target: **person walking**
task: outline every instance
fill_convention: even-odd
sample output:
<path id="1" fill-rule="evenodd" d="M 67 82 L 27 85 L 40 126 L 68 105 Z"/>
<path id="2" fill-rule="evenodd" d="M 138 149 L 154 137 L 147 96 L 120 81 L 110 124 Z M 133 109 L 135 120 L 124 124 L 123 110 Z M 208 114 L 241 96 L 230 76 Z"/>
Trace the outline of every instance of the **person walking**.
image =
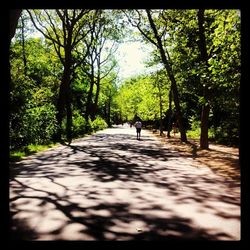
<path id="1" fill-rule="evenodd" d="M 141 132 L 142 124 L 140 120 L 137 120 L 135 124 L 136 132 L 137 136 L 137 140 L 140 140 Z"/>

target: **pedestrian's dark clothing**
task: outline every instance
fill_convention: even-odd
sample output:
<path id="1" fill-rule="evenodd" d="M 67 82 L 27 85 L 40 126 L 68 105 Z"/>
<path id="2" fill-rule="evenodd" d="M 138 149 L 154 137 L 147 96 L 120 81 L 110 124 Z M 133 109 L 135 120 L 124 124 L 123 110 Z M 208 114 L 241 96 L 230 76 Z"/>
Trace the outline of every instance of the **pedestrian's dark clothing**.
<path id="1" fill-rule="evenodd" d="M 137 136 L 137 139 L 140 139 L 140 135 L 142 126 L 142 123 L 139 121 L 138 120 L 135 124 Z"/>

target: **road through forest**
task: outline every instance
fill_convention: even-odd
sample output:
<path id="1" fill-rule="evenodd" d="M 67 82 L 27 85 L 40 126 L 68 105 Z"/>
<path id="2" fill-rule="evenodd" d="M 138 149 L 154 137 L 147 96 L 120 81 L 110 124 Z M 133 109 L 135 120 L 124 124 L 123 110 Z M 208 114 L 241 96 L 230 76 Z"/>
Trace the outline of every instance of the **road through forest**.
<path id="1" fill-rule="evenodd" d="M 142 136 L 140 141 L 136 140 L 135 128 L 130 128 L 126 126 L 117 126 L 77 140 L 68 145 L 62 145 L 26 158 L 19 162 L 10 164 L 10 211 L 12 219 L 12 238 L 28 240 L 166 240 L 171 239 L 240 240 L 240 185 L 229 185 L 226 178 L 213 172 L 209 167 L 163 144 L 150 131 L 142 130 Z"/>

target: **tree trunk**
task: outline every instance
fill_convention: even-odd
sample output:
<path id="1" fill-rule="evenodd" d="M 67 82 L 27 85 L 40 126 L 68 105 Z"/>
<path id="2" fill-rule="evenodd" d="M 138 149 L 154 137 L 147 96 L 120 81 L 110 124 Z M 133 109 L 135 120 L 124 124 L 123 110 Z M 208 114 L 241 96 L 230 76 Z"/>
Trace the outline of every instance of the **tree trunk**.
<path id="1" fill-rule="evenodd" d="M 90 88 L 88 92 L 86 107 L 85 118 L 87 123 L 90 113 L 91 115 L 92 102 L 92 98 L 94 85 L 94 81 L 93 76 L 90 82 Z"/>
<path id="2" fill-rule="evenodd" d="M 205 105 L 202 107 L 201 122 L 201 127 L 200 144 L 200 148 L 204 149 L 208 149 L 209 148 L 208 139 L 208 124 L 209 112 L 210 108 L 209 105 Z"/>
<path id="3" fill-rule="evenodd" d="M 163 129 L 162 114 L 162 100 L 160 95 L 160 136 L 164 135 L 163 134 Z"/>
<path id="4" fill-rule="evenodd" d="M 201 84 L 203 84 L 203 96 L 205 100 L 205 102 L 202 107 L 201 122 L 200 147 L 202 149 L 207 149 L 209 148 L 208 137 L 208 123 L 210 107 L 208 100 L 208 89 L 206 83 L 206 78 L 203 83 L 201 79 Z M 205 63 L 206 67 L 205 71 L 206 69 L 208 72 L 208 55 L 206 46 L 206 42 L 204 26 L 204 10 L 199 9 L 198 13 L 198 17 L 199 33 L 199 42 L 198 42 L 200 53 L 200 57 L 201 61 Z"/>
<path id="5" fill-rule="evenodd" d="M 172 88 L 170 88 L 169 95 L 169 110 L 168 125 L 168 130 L 167 137 L 170 138 L 171 136 L 170 137 L 171 128 L 171 124 L 172 110 Z"/>
<path id="6" fill-rule="evenodd" d="M 163 134 L 163 129 L 162 114 L 162 98 L 161 89 L 159 83 L 157 83 L 157 85 L 159 93 L 159 101 L 160 115 L 160 129 L 159 127 L 160 131 L 160 136 L 164 135 Z"/>
<path id="7" fill-rule="evenodd" d="M 111 114 L 111 97 L 109 98 L 108 107 L 108 127 L 111 127 L 111 116 L 110 118 Z"/>
<path id="8" fill-rule="evenodd" d="M 68 92 L 69 85 L 70 79 L 69 71 L 66 67 L 66 65 L 65 64 L 62 80 L 60 85 L 58 101 L 57 102 L 57 114 L 56 116 L 58 124 L 58 138 L 56 139 L 61 140 L 62 138 L 62 122 L 63 118 L 65 115 L 65 108 L 68 96 L 67 92 Z"/>
<path id="9" fill-rule="evenodd" d="M 111 90 L 109 90 L 108 97 L 108 99 L 105 104 L 105 115 L 106 121 L 108 125 L 108 127 L 111 127 L 111 116 L 110 111 L 111 113 L 111 107 L 112 95 Z"/>
<path id="10" fill-rule="evenodd" d="M 24 75 L 27 76 L 27 62 L 25 49 L 25 45 L 24 30 L 24 20 L 22 16 L 21 15 L 22 27 L 21 26 L 22 34 L 22 52 L 23 56 L 24 70 Z"/>
<path id="11" fill-rule="evenodd" d="M 10 50 L 11 39 L 14 37 L 19 18 L 21 14 L 22 10 L 20 9 L 16 10 L 10 10 L 9 15 L 9 26 L 10 30 L 7 46 L 7 53 L 11 52 L 10 51 Z M 10 61 L 8 55 L 6 58 L 6 62 L 7 82 L 9 82 L 11 85 L 11 68 Z M 8 146 L 7 147 L 3 147 L 3 149 L 1 152 L 2 154 L 7 156 L 9 154 L 9 150 L 8 150 L 11 145 L 10 141 L 8 140 L 6 140 Z M 8 121 L 10 118 L 8 111 L 7 112 L 3 112 L 1 117 L 3 121 Z M 3 94 L 6 90 L 6 86 L 5 84 L 1 84 L 2 88 L 0 88 L 0 90 Z M 9 128 L 7 123 L 4 123 L 8 126 L 3 126 L 4 130 L 3 128 L 2 131 L 5 131 L 5 127 L 7 133 L 9 132 Z M 3 66 L 2 69 L 5 73 L 5 69 Z M 8 97 L 9 91 L 6 92 L 6 93 Z M 1 109 L 5 111 L 7 109 Z M 5 136 L 7 134 L 4 134 L 4 138 Z M 5 159 L 8 161 L 8 158 Z"/>
<path id="12" fill-rule="evenodd" d="M 171 83 L 172 81 L 173 96 L 176 110 L 176 114 L 177 120 L 178 125 L 181 136 L 181 140 L 182 142 L 186 142 L 187 141 L 185 127 L 184 129 L 183 123 L 181 110 L 180 105 L 178 91 L 175 79 L 173 75 L 171 74 L 169 74 L 170 78 L 172 78 Z"/>
<path id="13" fill-rule="evenodd" d="M 12 38 L 14 37 L 16 29 L 18 22 L 18 20 L 21 15 L 22 9 L 13 9 L 11 10 L 10 11 L 10 24 L 9 22 L 10 26 L 9 25 L 10 29 L 10 33 L 9 42 L 10 43 Z"/>
<path id="14" fill-rule="evenodd" d="M 70 93 L 67 93 L 66 107 L 67 123 L 66 131 L 67 139 L 68 143 L 71 143 L 72 139 L 72 115 L 71 104 Z"/>
<path id="15" fill-rule="evenodd" d="M 65 108 L 66 110 L 66 117 L 67 115 L 66 123 L 67 139 L 70 139 L 72 124 L 72 114 L 70 106 L 70 86 L 71 66 L 72 62 L 71 55 L 71 50 L 69 47 L 65 48 L 65 56 L 64 69 L 63 76 L 60 87 L 59 92 L 59 96 L 57 104 L 57 116 L 56 116 L 58 123 L 59 128 L 58 131 L 58 139 L 61 140 L 62 132 L 62 121 L 65 114 Z"/>
<path id="16" fill-rule="evenodd" d="M 162 43 L 161 39 L 158 34 L 158 32 L 155 25 L 149 10 L 146 10 L 151 27 L 153 29 L 154 35 L 157 41 L 159 51 L 164 65 L 168 75 L 171 82 L 171 86 L 173 91 L 174 103 L 175 103 L 177 120 L 181 136 L 181 140 L 182 142 L 186 142 L 187 140 L 186 133 L 185 129 L 183 125 L 182 116 L 179 99 L 179 95 L 175 78 L 173 74 L 170 66 L 165 53 Z"/>
<path id="17" fill-rule="evenodd" d="M 100 90 L 100 81 L 99 76 L 96 82 L 96 92 L 94 104 L 94 109 L 92 111 L 92 120 L 94 120 L 96 116 L 98 108 L 98 102 Z"/>

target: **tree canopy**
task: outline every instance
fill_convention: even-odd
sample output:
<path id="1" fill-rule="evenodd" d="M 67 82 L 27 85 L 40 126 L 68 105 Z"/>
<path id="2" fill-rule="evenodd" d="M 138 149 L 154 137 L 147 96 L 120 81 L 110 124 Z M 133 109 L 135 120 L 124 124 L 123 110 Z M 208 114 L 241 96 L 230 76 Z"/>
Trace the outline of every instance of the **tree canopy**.
<path id="1" fill-rule="evenodd" d="M 172 9 L 150 10 L 73 10 L 22 10 L 17 26 L 10 45 L 10 67 L 11 71 L 10 94 L 10 148 L 14 150 L 30 144 L 44 144 L 54 141 L 69 141 L 90 132 L 124 122 L 133 122 L 136 117 L 140 117 L 146 126 L 159 129 L 162 136 L 164 130 L 170 132 L 172 122 L 177 122 L 181 133 L 181 140 L 186 142 L 186 131 L 193 130 L 199 131 L 201 148 L 208 148 L 210 139 L 230 145 L 239 145 L 239 120 L 241 65 L 241 27 L 240 11 L 235 9 L 176 10 Z M 154 46 L 154 51 L 147 55 L 147 67 L 156 68 L 149 74 L 143 73 L 119 82 L 119 58 L 115 55 L 120 43 L 125 42 L 128 36 L 141 41 L 145 45 L 150 44 Z"/>

